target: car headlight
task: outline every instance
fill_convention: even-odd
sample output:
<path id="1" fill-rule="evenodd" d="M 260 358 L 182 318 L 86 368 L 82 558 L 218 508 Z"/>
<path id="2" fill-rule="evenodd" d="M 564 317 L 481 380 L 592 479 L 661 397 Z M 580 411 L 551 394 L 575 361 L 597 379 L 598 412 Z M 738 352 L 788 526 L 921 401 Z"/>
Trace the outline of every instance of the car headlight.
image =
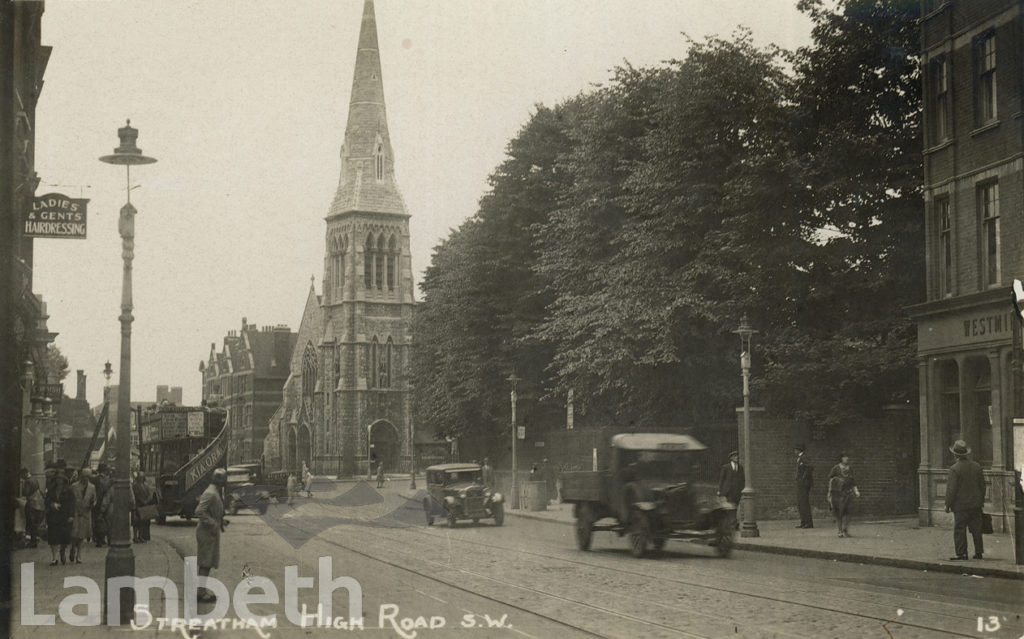
<path id="1" fill-rule="evenodd" d="M 460 490 L 459 497 L 461 499 L 465 499 L 467 496 L 467 492 L 466 490 L 462 490 L 461 492 Z"/>
<path id="2" fill-rule="evenodd" d="M 454 497 L 449 495 L 450 496 L 445 496 L 445 500 L 447 504 L 454 504 L 456 500 L 455 499 Z"/>
<path id="3" fill-rule="evenodd" d="M 497 492 L 495 492 L 491 495 L 491 499 L 492 503 L 498 503 L 502 502 L 503 498 L 501 494 Z"/>

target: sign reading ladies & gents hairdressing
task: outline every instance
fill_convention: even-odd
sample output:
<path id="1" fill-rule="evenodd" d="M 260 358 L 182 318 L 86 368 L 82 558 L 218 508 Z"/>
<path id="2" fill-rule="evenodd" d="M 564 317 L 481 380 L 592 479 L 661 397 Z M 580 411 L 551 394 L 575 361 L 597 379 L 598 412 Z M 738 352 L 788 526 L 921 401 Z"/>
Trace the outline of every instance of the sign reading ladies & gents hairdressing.
<path id="1" fill-rule="evenodd" d="M 57 193 L 52 193 L 36 197 L 23 222 L 23 235 L 27 237 L 43 238 L 86 239 L 87 221 L 86 206 L 89 199 L 73 198 Z"/>

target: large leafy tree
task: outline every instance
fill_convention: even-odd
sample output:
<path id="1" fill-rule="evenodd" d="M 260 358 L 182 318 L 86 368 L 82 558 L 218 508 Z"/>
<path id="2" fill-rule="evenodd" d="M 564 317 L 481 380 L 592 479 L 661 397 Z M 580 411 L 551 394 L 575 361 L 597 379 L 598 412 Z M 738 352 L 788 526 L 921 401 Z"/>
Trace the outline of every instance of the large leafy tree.
<path id="1" fill-rule="evenodd" d="M 805 0 L 799 5 L 814 21 L 812 45 L 798 52 L 796 68 L 799 85 L 795 113 L 800 123 L 794 142 L 800 149 L 808 193 L 812 198 L 808 218 L 819 228 L 818 241 L 823 249 L 811 269 L 812 283 L 790 326 L 766 343 L 766 372 L 762 397 L 777 413 L 801 415 L 825 424 L 874 410 L 887 402 L 906 402 L 916 395 L 916 337 L 905 307 L 924 298 L 924 257 L 918 25 L 919 3 L 902 0 L 846 0 L 836 4 Z"/>
<path id="2" fill-rule="evenodd" d="M 437 433 L 470 437 L 493 434 L 508 426 L 508 376 L 514 371 L 524 380 L 520 388 L 526 413 L 545 382 L 546 370 L 551 358 L 551 346 L 529 337 L 551 301 L 547 286 L 533 269 L 536 256 L 531 229 L 552 211 L 557 194 L 568 178 L 558 169 L 556 159 L 569 145 L 564 131 L 569 127 L 574 107 L 572 101 L 553 109 L 540 106 L 507 149 L 507 158 L 490 177 L 491 190 L 482 198 L 477 214 L 457 229 L 436 249 L 421 286 L 425 300 L 417 308 L 416 337 L 413 365 L 417 383 L 417 405 L 420 423 Z"/>

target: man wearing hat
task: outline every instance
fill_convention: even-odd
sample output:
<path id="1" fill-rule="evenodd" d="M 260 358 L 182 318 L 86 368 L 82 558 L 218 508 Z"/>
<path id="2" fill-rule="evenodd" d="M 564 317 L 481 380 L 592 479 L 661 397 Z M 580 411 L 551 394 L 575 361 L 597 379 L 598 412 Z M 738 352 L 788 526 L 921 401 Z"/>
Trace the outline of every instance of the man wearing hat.
<path id="1" fill-rule="evenodd" d="M 796 477 L 798 509 L 800 516 L 800 523 L 796 528 L 813 528 L 812 514 L 809 495 L 813 484 L 813 467 L 807 461 L 805 457 L 805 448 L 801 443 L 793 447 L 797 457 L 797 470 Z"/>
<path id="2" fill-rule="evenodd" d="M 226 469 L 217 467 L 213 473 L 211 483 L 200 496 L 195 512 L 199 523 L 196 529 L 198 576 L 208 577 L 211 570 L 219 565 L 220 536 L 229 522 L 224 517 L 224 509 L 221 491 L 226 482 Z M 204 588 L 198 598 L 199 602 L 210 602 L 215 601 L 214 593 Z"/>
<path id="3" fill-rule="evenodd" d="M 743 467 L 738 462 L 738 451 L 733 451 L 729 453 L 729 461 L 721 467 L 718 489 L 717 495 L 727 500 L 730 504 L 738 505 L 740 501 L 742 492 L 745 486 L 745 473 Z"/>
<path id="4" fill-rule="evenodd" d="M 982 559 L 983 553 L 982 515 L 986 486 L 981 466 L 976 462 L 967 458 L 971 451 L 965 440 L 957 440 L 949 449 L 954 455 L 957 461 L 949 468 L 945 500 L 945 510 L 954 514 L 954 534 L 955 556 L 949 560 L 959 561 L 968 560 L 966 529 L 970 529 L 973 539 L 975 559 Z"/>

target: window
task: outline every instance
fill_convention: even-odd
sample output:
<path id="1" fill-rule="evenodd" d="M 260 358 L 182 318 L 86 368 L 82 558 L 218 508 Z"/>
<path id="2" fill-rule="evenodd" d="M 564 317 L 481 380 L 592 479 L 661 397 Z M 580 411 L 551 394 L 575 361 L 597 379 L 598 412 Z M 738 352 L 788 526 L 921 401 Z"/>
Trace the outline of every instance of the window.
<path id="1" fill-rule="evenodd" d="M 374 247 L 373 238 L 372 234 L 368 234 L 367 237 L 364 252 L 364 284 L 366 289 L 370 289 L 372 285 L 373 279 L 372 273 L 374 259 L 373 261 Z"/>
<path id="2" fill-rule="evenodd" d="M 384 236 L 382 233 L 378 239 L 377 247 L 375 253 L 375 266 L 374 279 L 375 285 L 378 290 L 383 290 L 383 280 L 385 273 L 385 241 Z"/>
<path id="3" fill-rule="evenodd" d="M 949 127 L 949 63 L 945 57 L 940 57 L 933 63 L 933 90 L 934 94 L 933 131 L 933 143 L 938 144 L 948 139 L 950 134 Z"/>
<path id="4" fill-rule="evenodd" d="M 378 181 L 383 180 L 384 172 L 384 161 L 383 148 L 382 144 L 378 143 L 377 147 L 376 156 L 376 178 Z"/>
<path id="5" fill-rule="evenodd" d="M 387 260 L 387 280 L 388 288 L 391 292 L 395 289 L 396 279 L 396 262 L 397 258 L 396 241 L 395 237 L 393 234 L 389 240 Z"/>
<path id="6" fill-rule="evenodd" d="M 997 93 L 995 35 L 991 33 L 979 40 L 977 49 L 978 63 L 978 112 L 979 124 L 983 124 L 995 119 L 997 115 L 996 104 Z"/>
<path id="7" fill-rule="evenodd" d="M 953 294 L 952 243 L 949 198 L 942 198 L 936 202 L 936 209 L 940 232 L 939 265 L 939 289 L 941 297 L 948 297 Z"/>
<path id="8" fill-rule="evenodd" d="M 984 285 L 987 287 L 1000 284 L 1001 278 L 1000 249 L 1000 229 L 998 191 L 998 183 L 993 182 L 981 185 L 978 189 L 978 207 L 981 223 L 981 263 Z"/>
<path id="9" fill-rule="evenodd" d="M 379 351 L 379 343 L 377 337 L 373 336 L 370 346 L 368 386 L 370 388 L 377 388 L 378 377 L 377 373 L 378 369 Z"/>

